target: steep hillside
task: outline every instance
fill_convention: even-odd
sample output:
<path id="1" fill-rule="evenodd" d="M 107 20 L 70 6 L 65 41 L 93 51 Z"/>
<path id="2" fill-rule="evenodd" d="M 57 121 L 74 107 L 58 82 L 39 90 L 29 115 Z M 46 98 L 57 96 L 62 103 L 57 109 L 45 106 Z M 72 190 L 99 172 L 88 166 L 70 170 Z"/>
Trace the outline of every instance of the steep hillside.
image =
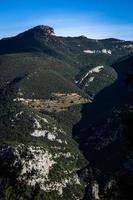
<path id="1" fill-rule="evenodd" d="M 80 148 L 83 152 L 86 158 L 90 161 L 90 165 L 88 167 L 88 171 L 89 171 L 91 167 L 91 173 L 93 174 L 93 178 L 88 184 L 92 184 L 92 188 L 95 181 L 98 189 L 96 194 L 99 194 L 99 199 L 101 195 L 106 199 L 131 199 L 132 193 L 131 189 L 133 186 L 132 182 L 133 178 L 132 169 L 132 119 L 133 98 L 132 91 L 133 84 L 132 80 L 133 68 L 133 56 L 129 57 L 123 59 L 119 62 L 115 63 L 113 67 L 114 67 L 117 72 L 118 76 L 117 80 L 110 86 L 102 90 L 94 99 L 92 104 L 84 105 L 82 111 L 82 118 L 77 125 L 74 126 L 73 132 L 73 136 L 78 143 Z M 89 191 L 86 195 L 85 199 L 87 199 L 90 194 Z M 91 175 L 88 173 L 88 178 Z M 129 178 L 129 184 L 127 181 Z"/>
<path id="2" fill-rule="evenodd" d="M 49 114 L 44 112 L 46 111 L 45 107 L 41 110 L 36 109 L 36 107 L 30 107 L 30 104 L 23 104 L 20 98 L 19 99 L 21 82 L 24 82 L 23 78 L 17 78 L 0 91 L 0 128 L 1 126 L 0 136 L 1 140 L 0 145 L 0 178 L 1 182 L 0 186 L 1 190 L 0 199 L 4 200 L 13 199 L 51 199 L 72 199 L 79 199 L 83 197 L 84 193 L 84 184 L 78 176 L 78 171 L 87 164 L 87 163 L 78 149 L 76 143 L 72 140 L 71 135 L 65 128 L 63 122 L 61 123 Z"/>

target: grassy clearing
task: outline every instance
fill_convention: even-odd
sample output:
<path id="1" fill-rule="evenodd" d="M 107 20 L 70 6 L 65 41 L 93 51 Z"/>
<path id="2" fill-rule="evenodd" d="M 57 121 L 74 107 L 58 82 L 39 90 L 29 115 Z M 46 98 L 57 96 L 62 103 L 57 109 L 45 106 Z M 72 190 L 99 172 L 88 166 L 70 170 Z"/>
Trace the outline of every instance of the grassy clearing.
<path id="1" fill-rule="evenodd" d="M 46 100 L 42 99 L 27 99 L 19 98 L 15 100 L 23 102 L 21 103 L 23 104 L 30 107 L 31 108 L 33 108 L 37 110 L 42 111 L 44 110 L 51 113 L 56 112 L 61 112 L 68 111 L 69 108 L 75 105 L 78 105 L 87 103 L 91 102 L 91 100 L 84 98 L 78 94 L 76 93 L 53 93 L 51 99 Z"/>

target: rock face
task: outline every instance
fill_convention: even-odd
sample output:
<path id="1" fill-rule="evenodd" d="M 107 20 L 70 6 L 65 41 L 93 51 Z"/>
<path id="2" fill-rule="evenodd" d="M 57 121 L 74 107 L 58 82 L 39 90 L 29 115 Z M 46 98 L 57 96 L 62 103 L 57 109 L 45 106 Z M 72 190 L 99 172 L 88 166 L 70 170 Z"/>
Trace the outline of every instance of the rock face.
<path id="1" fill-rule="evenodd" d="M 41 31 L 43 32 L 41 33 L 48 34 L 49 35 L 54 34 L 54 29 L 52 27 L 41 25 L 34 27 L 33 30 L 38 31 L 42 32 Z"/>
<path id="2" fill-rule="evenodd" d="M 14 188 L 14 182 L 16 185 L 17 193 L 22 200 L 27 193 L 29 197 L 25 200 L 32 199 L 34 195 L 36 198 L 41 199 L 42 197 L 47 200 L 56 198 L 57 199 L 66 199 L 70 195 L 69 199 L 75 200 L 83 198 L 83 186 L 77 172 L 79 170 L 78 161 L 81 165 L 82 160 L 80 160 L 78 152 L 74 152 L 76 148 L 71 146 L 71 142 L 67 139 L 67 133 L 57 127 L 57 125 L 53 120 L 49 118 L 49 120 L 41 116 L 37 115 L 38 116 L 34 116 L 33 123 L 34 134 L 29 132 L 29 136 L 27 134 L 27 138 L 30 136 L 30 143 L 26 142 L 24 145 L 22 142 L 14 144 L 7 145 L 0 145 L 0 171 L 1 183 L 3 183 L 0 187 L 3 192 L 4 199 L 8 199 L 7 192 L 11 199 L 17 199 L 16 192 L 13 192 Z M 19 125 L 19 119 L 25 114 L 21 112 L 15 114 L 16 119 L 12 119 L 11 124 L 18 123 Z M 26 191 L 24 195 L 21 190 L 21 189 Z M 12 189 L 8 192 L 9 187 Z M 32 194 L 35 192 L 37 194 Z M 0 195 L 1 200 L 2 195 Z M 24 123 L 22 119 L 22 123 Z M 36 192 L 37 186 L 38 188 Z"/>
<path id="3" fill-rule="evenodd" d="M 100 200 L 99 193 L 99 186 L 97 182 L 95 180 L 92 184 L 92 199 L 95 200 Z"/>
<path id="4" fill-rule="evenodd" d="M 54 34 L 54 29 L 48 26 L 40 25 L 38 26 L 37 26 L 31 29 L 30 32 L 38 33 L 38 36 L 41 35 L 39 36 L 44 35 L 46 36 Z"/>

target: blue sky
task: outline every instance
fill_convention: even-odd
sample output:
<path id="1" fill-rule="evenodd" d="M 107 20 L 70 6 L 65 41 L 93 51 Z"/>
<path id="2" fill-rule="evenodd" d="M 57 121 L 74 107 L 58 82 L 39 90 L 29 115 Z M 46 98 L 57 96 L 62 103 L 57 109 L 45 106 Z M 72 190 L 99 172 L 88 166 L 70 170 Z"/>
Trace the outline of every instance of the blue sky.
<path id="1" fill-rule="evenodd" d="M 71 36 L 85 35 L 90 38 L 101 38 L 116 37 L 122 39 L 133 40 L 133 15 L 132 11 L 133 5 L 133 0 L 20 0 L 1 0 L 0 5 L 0 38 L 15 35 L 18 33 L 30 28 L 34 26 L 42 24 L 52 26 L 55 30 L 56 35 Z"/>

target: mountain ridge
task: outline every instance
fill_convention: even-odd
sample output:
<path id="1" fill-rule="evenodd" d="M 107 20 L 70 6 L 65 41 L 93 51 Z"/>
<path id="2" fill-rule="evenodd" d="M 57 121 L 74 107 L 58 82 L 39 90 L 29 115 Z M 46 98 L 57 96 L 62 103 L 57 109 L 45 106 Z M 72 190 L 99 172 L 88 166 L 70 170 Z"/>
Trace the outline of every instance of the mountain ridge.
<path id="1" fill-rule="evenodd" d="M 28 32 L 29 31 L 42 31 L 42 34 L 44 31 L 44 35 L 46 33 L 50 34 L 54 34 L 55 36 L 60 37 L 73 38 L 73 37 L 77 38 L 81 37 L 82 38 L 86 38 L 92 40 L 98 41 L 99 39 L 99 41 L 102 40 L 100 41 L 105 40 L 119 41 L 128 42 L 132 42 L 132 40 L 125 40 L 117 38 L 110 38 L 112 37 L 100 39 L 96 38 L 98 39 L 88 38 L 88 37 L 84 35 L 74 36 L 60 36 L 62 35 L 58 36 L 56 35 L 55 32 L 54 28 L 50 27 L 52 26 L 47 25 L 39 24 L 41 25 L 32 26 L 31 28 L 27 28 L 27 29 L 26 31 L 22 31 L 22 32 L 9 37 L 5 37 L 0 39 L 1 40 L 10 38 L 15 37 Z"/>

